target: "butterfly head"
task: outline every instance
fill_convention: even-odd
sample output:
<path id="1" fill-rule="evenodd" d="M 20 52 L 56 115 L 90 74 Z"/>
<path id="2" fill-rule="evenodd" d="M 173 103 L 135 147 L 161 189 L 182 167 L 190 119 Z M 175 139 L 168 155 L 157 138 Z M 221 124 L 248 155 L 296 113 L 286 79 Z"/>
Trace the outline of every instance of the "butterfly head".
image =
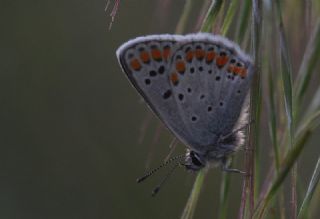
<path id="1" fill-rule="evenodd" d="M 222 168 L 226 167 L 227 163 L 226 163 L 235 151 L 236 152 L 244 143 L 245 136 L 241 130 L 249 125 L 245 123 L 245 125 L 226 135 L 220 136 L 215 145 L 206 147 L 206 150 L 202 152 L 197 152 L 193 150 L 188 149 L 185 158 L 185 162 L 184 166 L 185 166 L 187 170 L 197 171 L 201 169 L 206 166 L 221 166 Z"/>
<path id="2" fill-rule="evenodd" d="M 205 158 L 198 153 L 194 151 L 190 150 L 187 151 L 184 167 L 185 166 L 187 170 L 197 171 L 201 169 L 206 166 Z"/>

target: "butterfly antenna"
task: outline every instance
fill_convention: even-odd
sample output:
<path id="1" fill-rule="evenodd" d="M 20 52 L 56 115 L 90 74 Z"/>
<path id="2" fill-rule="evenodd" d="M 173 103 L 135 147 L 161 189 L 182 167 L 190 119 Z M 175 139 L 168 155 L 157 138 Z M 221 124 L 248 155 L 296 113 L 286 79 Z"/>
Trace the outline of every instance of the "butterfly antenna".
<path id="1" fill-rule="evenodd" d="M 160 189 L 167 180 L 172 174 L 176 168 L 179 164 L 179 162 L 177 162 L 170 170 L 165 176 L 160 183 L 156 186 L 152 192 L 152 197 L 156 197 L 155 196 L 159 191 Z"/>
<path id="2" fill-rule="evenodd" d="M 137 183 L 139 183 L 143 181 L 152 175 L 156 172 L 163 167 L 164 167 L 174 161 L 178 159 L 181 159 L 186 157 L 186 156 L 184 153 L 183 155 L 179 155 L 171 158 L 169 159 L 158 167 L 154 169 L 153 169 L 147 173 L 143 176 L 137 179 Z"/>

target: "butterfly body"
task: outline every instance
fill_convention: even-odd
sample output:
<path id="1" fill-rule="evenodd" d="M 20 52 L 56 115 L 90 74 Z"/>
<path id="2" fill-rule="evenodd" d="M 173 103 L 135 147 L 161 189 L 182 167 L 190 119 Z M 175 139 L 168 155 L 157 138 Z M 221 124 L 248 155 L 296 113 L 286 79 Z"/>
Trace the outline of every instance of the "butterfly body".
<path id="1" fill-rule="evenodd" d="M 245 101 L 253 74 L 253 67 L 251 59 L 241 51 L 237 45 L 223 37 L 205 33 L 184 35 L 154 35 L 136 38 L 122 45 L 117 51 L 117 55 L 119 62 L 130 81 L 142 96 L 152 110 L 178 139 L 188 147 L 186 159 L 186 168 L 193 170 L 197 170 L 214 163 L 221 163 L 225 168 L 228 157 L 239 148 L 243 141 L 244 136 L 240 131 L 234 132 L 234 130 L 242 126 L 245 121 Z"/>

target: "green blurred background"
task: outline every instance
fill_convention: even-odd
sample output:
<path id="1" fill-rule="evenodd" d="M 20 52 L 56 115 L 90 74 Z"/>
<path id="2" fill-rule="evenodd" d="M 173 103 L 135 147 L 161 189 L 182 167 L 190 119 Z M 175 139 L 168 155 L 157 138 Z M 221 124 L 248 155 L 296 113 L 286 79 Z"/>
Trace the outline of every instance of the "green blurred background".
<path id="1" fill-rule="evenodd" d="M 188 173 L 181 168 L 173 175 L 156 198 L 150 198 L 151 190 L 161 179 L 167 170 L 163 170 L 142 184 L 136 184 L 135 179 L 146 171 L 146 166 L 155 167 L 167 156 L 172 136 L 147 109 L 135 91 L 130 85 L 118 65 L 115 54 L 117 47 L 133 37 L 155 33 L 174 33 L 185 0 L 165 1 L 135 0 L 121 1 L 111 31 L 109 31 L 110 13 L 113 6 L 113 0 L 107 12 L 104 11 L 106 1 L 35 1 L 2 0 L 0 4 L 0 22 L 1 26 L 0 47 L 0 178 L 0 218 L 172 218 L 178 218 L 181 214 L 190 192 L 195 175 Z M 196 212 L 196 218 L 215 218 L 217 214 L 220 187 L 220 169 L 213 169 L 207 176 Z M 312 170 L 307 166 L 313 166 L 318 155 L 314 150 L 318 150 L 315 136 L 303 155 L 309 163 L 300 164 L 302 180 L 308 182 Z M 242 182 L 241 175 L 232 175 L 232 202 L 228 218 L 235 218 L 238 212 Z M 194 22 L 188 23 L 187 31 L 192 32 L 203 1 L 194 8 Z M 243 153 L 239 152 L 237 166 L 243 168 Z M 184 152 L 184 146 L 178 145 L 175 155 Z M 148 114 L 151 119 L 143 132 L 143 121 L 148 121 Z"/>

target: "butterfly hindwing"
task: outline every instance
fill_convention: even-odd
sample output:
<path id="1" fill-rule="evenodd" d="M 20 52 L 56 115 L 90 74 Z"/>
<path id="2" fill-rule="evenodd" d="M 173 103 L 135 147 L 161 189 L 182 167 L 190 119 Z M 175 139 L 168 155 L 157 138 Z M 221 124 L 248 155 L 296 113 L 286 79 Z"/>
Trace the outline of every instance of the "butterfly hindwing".
<path id="1" fill-rule="evenodd" d="M 211 132 L 208 125 L 214 116 L 214 100 L 208 92 L 209 86 L 213 85 L 209 83 L 208 78 L 213 77 L 208 72 L 213 70 L 211 64 L 206 64 L 206 60 L 208 59 L 209 63 L 214 61 L 212 54 L 209 50 L 213 48 L 200 41 L 194 41 L 197 39 L 192 39 L 192 41 L 184 44 L 177 50 L 172 59 L 172 64 L 170 72 L 171 75 L 177 75 L 177 82 L 171 81 L 172 88 L 174 91 L 179 112 L 184 123 L 189 132 L 193 134 L 189 138 L 192 138 L 195 144 L 191 147 L 197 147 L 210 145 L 216 138 L 215 134 Z M 216 89 L 218 87 L 212 86 Z"/>
<path id="2" fill-rule="evenodd" d="M 227 134 L 231 132 L 235 126 L 240 115 L 243 103 L 248 91 L 253 72 L 250 59 L 242 53 L 238 47 L 233 43 L 221 37 L 207 34 L 198 34 L 196 35 L 189 35 L 188 41 L 178 48 L 172 58 L 172 64 L 170 74 L 175 76 L 177 82 L 171 81 L 179 112 L 184 123 L 189 132 L 192 133 L 191 139 L 195 144 L 190 146 L 199 151 L 199 148 L 214 145 L 219 137 Z"/>

